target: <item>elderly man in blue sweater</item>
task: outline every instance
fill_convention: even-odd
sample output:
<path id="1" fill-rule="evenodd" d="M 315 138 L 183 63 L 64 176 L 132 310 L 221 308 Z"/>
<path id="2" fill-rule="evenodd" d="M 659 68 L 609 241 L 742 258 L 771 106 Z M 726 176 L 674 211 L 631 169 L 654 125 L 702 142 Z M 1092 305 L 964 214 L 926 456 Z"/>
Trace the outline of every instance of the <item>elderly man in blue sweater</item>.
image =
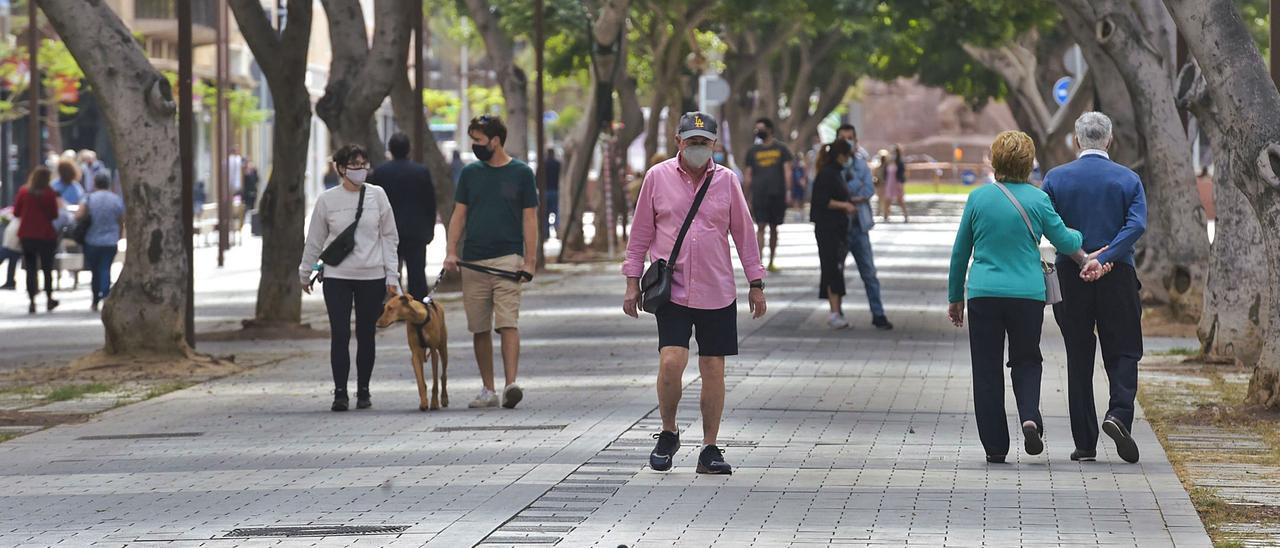
<path id="1" fill-rule="evenodd" d="M 1054 314 L 1063 334 L 1067 353 L 1069 410 L 1075 447 L 1070 459 L 1077 461 L 1095 461 L 1099 431 L 1092 384 L 1096 346 L 1099 341 L 1110 386 L 1110 398 L 1102 429 L 1116 444 L 1117 454 L 1128 463 L 1138 462 L 1139 451 L 1131 435 L 1137 386 L 1138 363 L 1143 353 L 1140 289 L 1134 266 L 1134 244 L 1145 233 L 1147 212 L 1144 189 L 1137 173 L 1111 160 L 1106 151 L 1112 140 L 1112 121 L 1099 112 L 1087 112 L 1076 121 L 1074 140 L 1080 158 L 1048 172 L 1043 187 L 1065 223 L 1083 233 L 1085 250 L 1094 258 L 1081 269 L 1068 257 L 1058 255 L 1057 268 L 1062 287 L 1063 302 L 1054 305 Z"/>

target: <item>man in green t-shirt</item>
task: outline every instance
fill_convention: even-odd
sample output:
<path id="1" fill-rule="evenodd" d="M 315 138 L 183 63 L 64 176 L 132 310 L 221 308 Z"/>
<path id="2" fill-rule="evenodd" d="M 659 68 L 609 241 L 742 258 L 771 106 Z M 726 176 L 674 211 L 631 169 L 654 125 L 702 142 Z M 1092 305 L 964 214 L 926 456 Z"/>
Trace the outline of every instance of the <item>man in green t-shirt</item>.
<path id="1" fill-rule="evenodd" d="M 464 244 L 461 260 L 468 267 L 461 271 L 464 307 L 484 388 L 469 408 L 497 407 L 514 408 L 524 395 L 516 383 L 519 355 L 518 317 L 522 291 L 521 282 L 493 273 L 497 271 L 530 273 L 535 271 L 539 237 L 537 216 L 538 198 L 534 173 L 527 164 L 508 155 L 504 148 L 508 129 L 496 116 L 481 116 L 470 121 L 468 132 L 477 161 L 462 168 L 455 194 L 455 207 L 448 229 L 448 254 L 443 266 L 450 271 L 459 271 L 459 240 Z M 500 401 L 494 385 L 492 330 L 500 334 L 506 384 Z"/>

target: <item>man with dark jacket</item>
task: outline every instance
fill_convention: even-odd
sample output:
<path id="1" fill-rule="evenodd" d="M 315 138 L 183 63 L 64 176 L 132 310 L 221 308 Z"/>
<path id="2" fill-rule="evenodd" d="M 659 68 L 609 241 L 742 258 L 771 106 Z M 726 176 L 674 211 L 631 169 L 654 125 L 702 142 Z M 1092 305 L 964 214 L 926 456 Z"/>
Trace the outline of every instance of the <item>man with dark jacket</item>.
<path id="1" fill-rule="evenodd" d="M 402 133 L 396 133 L 389 139 L 388 148 L 394 160 L 377 167 L 369 181 L 383 188 L 391 204 L 399 236 L 398 255 L 407 269 L 408 293 L 419 300 L 425 298 L 428 291 L 426 275 L 426 246 L 433 241 L 437 210 L 434 185 L 430 174 L 426 167 L 408 160 L 410 145 L 409 137 Z"/>

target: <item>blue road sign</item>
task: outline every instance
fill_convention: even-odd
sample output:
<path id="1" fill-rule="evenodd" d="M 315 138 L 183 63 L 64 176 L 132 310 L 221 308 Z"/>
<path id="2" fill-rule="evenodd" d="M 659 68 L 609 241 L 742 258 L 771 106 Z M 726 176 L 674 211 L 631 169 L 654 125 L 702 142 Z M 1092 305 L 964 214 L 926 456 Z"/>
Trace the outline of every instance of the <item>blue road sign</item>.
<path id="1" fill-rule="evenodd" d="M 1058 105 L 1065 105 L 1070 96 L 1070 91 L 1073 81 L 1072 77 L 1066 76 L 1057 80 L 1053 87 L 1053 92 L 1054 98 Z"/>
<path id="2" fill-rule="evenodd" d="M 973 185 L 976 181 L 976 175 L 974 171 L 967 169 L 962 173 L 961 180 L 964 185 Z"/>

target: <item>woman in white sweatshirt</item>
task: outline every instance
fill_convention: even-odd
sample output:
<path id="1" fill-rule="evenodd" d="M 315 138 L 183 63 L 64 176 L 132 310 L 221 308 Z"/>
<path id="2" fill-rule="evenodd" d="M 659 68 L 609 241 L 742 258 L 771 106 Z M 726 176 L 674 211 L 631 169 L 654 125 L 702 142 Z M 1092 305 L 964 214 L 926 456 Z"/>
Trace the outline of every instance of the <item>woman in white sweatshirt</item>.
<path id="1" fill-rule="evenodd" d="M 331 328 L 331 364 L 335 386 L 332 411 L 347 411 L 349 404 L 347 385 L 350 367 L 349 347 L 351 314 L 354 307 L 357 344 L 357 409 L 371 408 L 369 384 L 375 360 L 376 319 L 381 313 L 385 295 L 396 295 L 398 286 L 398 235 L 391 206 L 382 187 L 365 183 L 370 167 L 366 151 L 358 145 L 345 145 L 334 154 L 333 162 L 342 183 L 324 192 L 318 198 L 312 214 L 299 274 L 304 290 L 309 294 L 312 289 L 310 279 L 323 251 L 357 219 L 358 203 L 363 195 L 363 208 L 355 233 L 355 245 L 351 252 L 337 264 L 323 265 L 323 293 Z"/>

